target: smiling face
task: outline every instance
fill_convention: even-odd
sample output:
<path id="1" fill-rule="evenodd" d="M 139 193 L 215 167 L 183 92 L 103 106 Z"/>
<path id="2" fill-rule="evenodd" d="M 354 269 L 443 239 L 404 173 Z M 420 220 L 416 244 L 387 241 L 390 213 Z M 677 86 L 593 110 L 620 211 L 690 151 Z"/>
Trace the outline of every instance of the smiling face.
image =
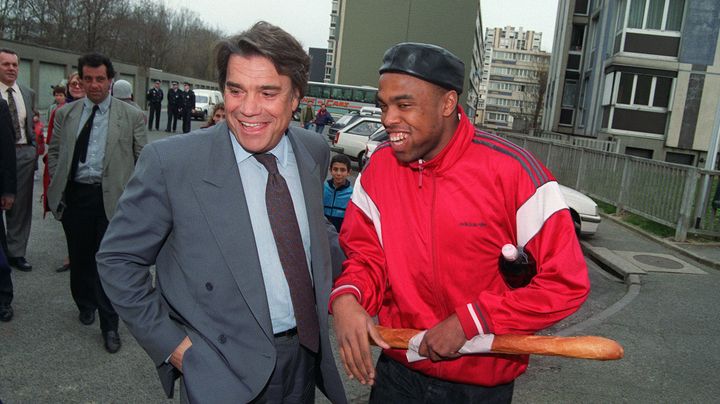
<path id="1" fill-rule="evenodd" d="M 290 78 L 279 74 L 270 60 L 262 56 L 243 56 L 235 54 L 230 57 L 227 66 L 227 76 L 224 93 L 227 123 L 240 145 L 247 151 L 251 153 L 261 153 L 269 151 L 279 143 L 289 125 L 293 111 L 297 108 L 299 100 L 299 92 L 293 89 Z"/>
<path id="2" fill-rule="evenodd" d="M 334 185 L 337 187 L 344 185 L 346 182 L 346 180 L 350 173 L 349 168 L 346 164 L 338 162 L 333 162 L 330 168 L 330 172 L 333 180 Z"/>
<path id="3" fill-rule="evenodd" d="M 73 74 L 70 78 L 68 82 L 68 90 L 71 97 L 75 100 L 80 99 L 85 97 L 85 91 L 82 82 L 77 74 Z"/>
<path id="4" fill-rule="evenodd" d="M 87 97 L 95 104 L 101 103 L 109 94 L 112 81 L 107 74 L 107 68 L 104 64 L 97 67 L 83 66 L 82 71 L 82 83 Z"/>
<path id="5" fill-rule="evenodd" d="M 391 146 L 397 159 L 407 163 L 421 159 L 426 161 L 432 159 L 448 144 L 454 133 L 457 121 L 453 117 L 457 103 L 457 93 L 449 91 L 428 82 L 406 74 L 394 73 L 383 73 L 380 78 L 379 85 L 378 100 L 382 113 L 381 121 L 388 132 Z"/>
<path id="6" fill-rule="evenodd" d="M 0 52 L 0 81 L 9 86 L 13 86 L 17 78 L 18 72 L 18 55 L 4 52 Z"/>

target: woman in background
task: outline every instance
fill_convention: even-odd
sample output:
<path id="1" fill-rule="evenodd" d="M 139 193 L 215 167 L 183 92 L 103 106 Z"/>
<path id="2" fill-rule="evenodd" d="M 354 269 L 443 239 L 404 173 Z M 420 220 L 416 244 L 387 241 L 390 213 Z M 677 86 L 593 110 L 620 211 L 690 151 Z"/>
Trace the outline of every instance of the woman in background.
<path id="1" fill-rule="evenodd" d="M 207 128 L 213 126 L 221 121 L 225 120 L 225 108 L 223 102 L 218 102 L 215 106 L 212 114 L 205 125 L 201 128 Z"/>

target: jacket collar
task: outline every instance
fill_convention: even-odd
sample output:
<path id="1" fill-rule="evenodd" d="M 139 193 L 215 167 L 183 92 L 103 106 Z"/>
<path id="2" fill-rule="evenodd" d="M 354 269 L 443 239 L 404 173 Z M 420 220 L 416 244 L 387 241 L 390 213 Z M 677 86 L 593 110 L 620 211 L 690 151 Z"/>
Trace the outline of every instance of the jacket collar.
<path id="1" fill-rule="evenodd" d="M 408 164 L 413 170 L 432 170 L 436 173 L 440 173 L 453 166 L 462 155 L 472 140 L 474 133 L 474 127 L 460 105 L 457 105 L 458 113 L 459 123 L 449 143 L 443 149 L 440 153 L 430 160 L 426 161 L 414 161 Z"/>

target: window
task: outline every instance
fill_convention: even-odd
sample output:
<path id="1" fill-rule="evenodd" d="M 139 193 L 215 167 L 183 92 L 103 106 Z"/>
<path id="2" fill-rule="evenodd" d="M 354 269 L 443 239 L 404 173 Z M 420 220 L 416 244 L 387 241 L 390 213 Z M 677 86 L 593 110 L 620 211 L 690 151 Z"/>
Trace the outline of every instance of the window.
<path id="1" fill-rule="evenodd" d="M 627 24 L 628 28 L 669 31 L 680 31 L 681 27 L 685 0 L 629 0 L 629 6 Z"/>
<path id="2" fill-rule="evenodd" d="M 503 114 L 491 112 L 487 112 L 487 120 L 503 122 L 507 122 L 507 114 Z"/>
<path id="3" fill-rule="evenodd" d="M 688 165 L 694 165 L 694 156 L 690 154 L 671 152 L 667 152 L 665 161 L 672 163 Z"/>
<path id="4" fill-rule="evenodd" d="M 369 136 L 382 126 L 382 123 L 369 121 L 367 122 L 363 122 L 348 131 L 348 132 L 352 134 L 365 136 Z"/>
<path id="5" fill-rule="evenodd" d="M 635 105 L 651 107 L 668 108 L 673 80 L 671 77 L 654 76 L 624 72 L 618 72 L 615 74 L 620 76 L 617 92 L 616 104 Z"/>
<path id="6" fill-rule="evenodd" d="M 582 50 L 583 46 L 585 26 L 577 24 L 573 24 L 572 29 L 570 45 L 570 49 L 569 50 L 573 51 L 577 51 Z"/>
<path id="7" fill-rule="evenodd" d="M 574 13 L 577 14 L 583 15 L 587 15 L 588 13 L 588 7 L 589 1 L 587 0 L 576 0 L 575 3 Z"/>
<path id="8" fill-rule="evenodd" d="M 653 150 L 641 148 L 631 147 L 626 147 L 625 152 L 625 154 L 632 156 L 640 157 L 648 159 L 652 159 L 653 155 Z"/>
<path id="9" fill-rule="evenodd" d="M 576 107 L 577 85 L 577 81 L 573 80 L 566 80 L 563 91 L 562 103 L 562 107 Z"/>

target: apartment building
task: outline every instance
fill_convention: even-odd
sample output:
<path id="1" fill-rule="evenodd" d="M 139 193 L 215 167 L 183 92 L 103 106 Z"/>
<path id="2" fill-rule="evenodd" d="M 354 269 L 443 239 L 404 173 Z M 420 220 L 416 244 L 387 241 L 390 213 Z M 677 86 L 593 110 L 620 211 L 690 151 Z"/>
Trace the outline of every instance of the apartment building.
<path id="1" fill-rule="evenodd" d="M 709 161 L 716 161 L 720 112 L 720 50 L 718 38 L 720 27 L 720 2 L 715 0 L 559 0 L 557 18 L 544 117 L 543 129 L 578 136 L 619 140 L 622 153 L 682 164 L 703 166 Z"/>
<path id="2" fill-rule="evenodd" d="M 540 50 L 543 33 L 507 26 L 503 28 L 487 28 L 485 33 L 483 59 L 483 68 L 480 78 L 478 105 L 475 123 L 486 128 L 506 130 L 510 129 L 524 131 L 538 126 L 541 119 L 542 104 L 547 81 L 547 74 L 550 55 Z"/>
<path id="3" fill-rule="evenodd" d="M 465 62 L 465 89 L 470 88 L 470 77 L 473 55 L 473 49 L 480 12 L 480 0 L 449 0 L 445 1 L 427 0 L 333 0 L 324 81 L 343 84 L 378 86 L 378 71 L 384 52 L 394 44 L 402 42 L 420 42 L 436 44 L 449 50 Z M 468 90 L 461 95 L 461 104 L 466 102 Z"/>

